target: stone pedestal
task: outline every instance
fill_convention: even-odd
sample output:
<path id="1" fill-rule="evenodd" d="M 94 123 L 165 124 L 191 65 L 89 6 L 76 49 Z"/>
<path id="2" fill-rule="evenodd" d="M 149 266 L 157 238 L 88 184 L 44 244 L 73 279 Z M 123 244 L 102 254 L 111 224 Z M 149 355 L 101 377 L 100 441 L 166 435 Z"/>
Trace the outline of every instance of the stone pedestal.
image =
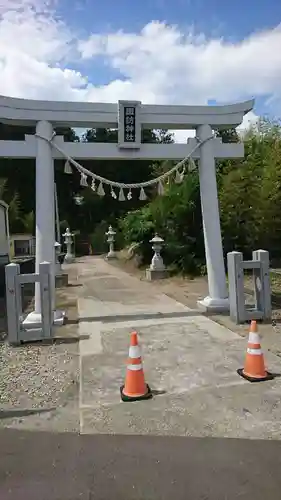
<path id="1" fill-rule="evenodd" d="M 110 260 L 111 259 L 115 259 L 117 258 L 116 253 L 112 250 L 110 250 L 107 255 L 106 258 Z"/>
<path id="2" fill-rule="evenodd" d="M 155 269 L 148 268 L 147 270 L 146 268 L 146 279 L 149 281 L 154 281 L 164 279 L 168 277 L 169 275 L 168 270 L 166 269 L 159 270 Z"/>
<path id="3" fill-rule="evenodd" d="M 70 264 L 74 262 L 75 258 L 73 254 L 70 253 L 72 252 L 67 251 L 67 252 L 64 259 L 64 263 L 66 264 Z"/>
<path id="4" fill-rule="evenodd" d="M 223 299 L 219 299 L 211 298 L 210 296 L 206 296 L 204 299 L 197 301 L 198 308 L 204 312 L 209 312 L 220 313 L 229 311 L 229 299 L 227 298 Z"/>
<path id="5" fill-rule="evenodd" d="M 149 242 L 153 244 L 152 249 L 154 250 L 154 254 L 149 269 L 146 270 L 146 279 L 150 281 L 156 281 L 154 280 L 164 279 L 168 277 L 168 272 L 164 265 L 163 260 L 160 253 L 163 245 L 164 244 L 164 240 L 156 234 L 154 238 Z"/>
<path id="6" fill-rule="evenodd" d="M 68 286 L 68 274 L 66 273 L 62 273 L 59 275 L 57 275 L 55 280 L 56 288 L 60 288 Z"/>

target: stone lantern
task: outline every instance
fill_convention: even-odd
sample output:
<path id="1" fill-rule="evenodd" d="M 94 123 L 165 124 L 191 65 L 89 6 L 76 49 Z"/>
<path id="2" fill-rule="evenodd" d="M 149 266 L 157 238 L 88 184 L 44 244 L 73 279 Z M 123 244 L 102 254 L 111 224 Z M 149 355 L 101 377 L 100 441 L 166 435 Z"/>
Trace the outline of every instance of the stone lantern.
<path id="1" fill-rule="evenodd" d="M 107 241 L 109 245 L 109 251 L 107 255 L 107 259 L 109 259 L 116 258 L 116 254 L 114 250 L 114 244 L 116 232 L 113 229 L 111 225 L 110 224 L 108 231 L 107 233 L 106 231 Z"/>
<path id="2" fill-rule="evenodd" d="M 61 264 L 59 260 L 59 256 L 61 252 L 61 245 L 59 242 L 55 242 L 55 246 L 54 244 L 55 250 L 55 276 L 60 276 L 62 275 L 62 271 Z"/>
<path id="3" fill-rule="evenodd" d="M 161 255 L 161 251 L 164 244 L 164 240 L 156 233 L 154 237 L 150 242 L 154 251 L 154 253 L 149 269 L 146 270 L 146 278 L 150 281 L 167 278 L 168 274 L 167 270 L 165 267 Z"/>
<path id="4" fill-rule="evenodd" d="M 63 234 L 64 239 L 65 238 L 64 242 L 66 246 L 67 252 L 64 259 L 64 263 L 71 263 L 73 262 L 75 257 L 73 253 L 72 255 L 73 234 L 74 233 L 71 233 L 69 228 L 67 228 L 65 234 Z"/>

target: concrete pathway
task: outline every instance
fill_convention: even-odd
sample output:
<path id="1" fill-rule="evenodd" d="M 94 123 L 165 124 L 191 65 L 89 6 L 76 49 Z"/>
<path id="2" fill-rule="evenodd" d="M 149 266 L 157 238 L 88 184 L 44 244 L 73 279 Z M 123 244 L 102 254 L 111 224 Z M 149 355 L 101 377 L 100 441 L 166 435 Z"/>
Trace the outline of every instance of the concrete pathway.
<path id="1" fill-rule="evenodd" d="M 79 290 L 78 302 L 80 345 L 80 429 L 82 434 L 127 434 L 181 436 L 200 436 L 281 439 L 280 417 L 281 413 L 281 377 L 272 381 L 254 384 L 245 381 L 237 375 L 236 370 L 243 365 L 246 346 L 244 339 L 193 310 L 158 292 L 156 285 L 140 281 L 100 258 L 88 257 L 78 263 L 79 281 L 84 284 Z M 138 330 L 142 349 L 146 380 L 152 389 L 163 393 L 155 396 L 152 400 L 126 404 L 121 402 L 119 388 L 124 382 L 126 358 L 128 354 L 129 336 L 132 329 Z M 280 359 L 266 351 L 266 360 L 271 372 L 281 372 Z"/>
<path id="2" fill-rule="evenodd" d="M 281 464 L 280 415 L 281 378 L 257 384 L 250 384 L 236 375 L 236 369 L 242 365 L 246 347 L 245 340 L 232 332 L 160 293 L 157 286 L 140 281 L 98 258 L 85 258 L 74 264 L 79 273 L 80 286 L 73 287 L 79 294 L 79 350 L 80 368 L 79 405 L 76 400 L 76 384 L 60 383 L 63 372 L 54 373 L 58 393 L 62 390 L 62 401 L 57 397 L 56 409 L 48 408 L 39 415 L 26 414 L 19 418 L 10 418 L 7 410 L 0 412 L 0 450 L 0 498 L 7 500 L 79 500 L 187 500 L 249 500 L 280 499 L 281 483 L 280 468 Z M 120 402 L 119 386 L 124 382 L 130 332 L 133 328 L 138 330 L 142 347 L 146 378 L 152 388 L 164 392 L 151 400 L 133 403 Z M 43 348 L 35 367 L 43 370 L 46 354 L 59 356 L 51 366 L 63 364 L 65 370 L 76 373 L 74 354 L 70 366 L 62 349 L 47 350 Z M 28 394 L 31 407 L 34 387 L 29 381 L 35 375 L 22 376 L 27 364 L 22 364 L 18 377 Z M 280 358 L 266 351 L 266 359 L 271 371 L 280 372 Z M 43 377 L 37 392 L 43 391 L 47 379 Z M 80 436 L 76 430 L 76 421 L 80 423 Z M 12 358 L 16 356 L 15 351 L 10 351 Z"/>

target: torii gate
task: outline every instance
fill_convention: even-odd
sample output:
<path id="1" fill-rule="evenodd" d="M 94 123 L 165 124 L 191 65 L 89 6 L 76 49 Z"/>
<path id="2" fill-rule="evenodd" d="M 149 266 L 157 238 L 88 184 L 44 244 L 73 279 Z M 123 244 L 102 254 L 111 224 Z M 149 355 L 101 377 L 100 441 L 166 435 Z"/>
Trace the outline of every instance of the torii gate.
<path id="1" fill-rule="evenodd" d="M 52 263 L 52 287 L 54 318 L 55 324 L 62 324 L 63 314 L 54 309 L 54 259 L 55 228 L 54 191 L 54 160 L 65 156 L 78 159 L 145 159 L 158 160 L 162 159 L 181 160 L 191 154 L 199 140 L 201 145 L 191 156 L 199 161 L 200 189 L 206 260 L 208 277 L 209 295 L 199 302 L 201 306 L 217 311 L 228 310 L 229 305 L 223 255 L 216 178 L 215 159 L 244 157 L 244 147 L 242 143 L 225 144 L 218 138 L 209 139 L 212 135 L 212 129 L 235 127 L 241 124 L 244 115 L 254 108 L 254 100 L 232 105 L 220 106 L 150 105 L 144 105 L 138 101 L 120 101 L 116 104 L 110 103 L 87 103 L 27 100 L 0 96 L 0 122 L 18 125 L 29 125 L 36 126 L 36 136 L 25 136 L 25 141 L 0 141 L 0 157 L 11 158 L 36 158 L 36 273 L 41 262 L 48 261 Z M 93 128 L 118 128 L 118 144 L 108 143 L 64 143 L 63 137 L 54 137 L 53 128 L 63 126 Z M 196 138 L 188 139 L 187 144 L 141 144 L 141 128 L 156 129 L 196 129 Z M 26 323 L 38 323 L 41 319 L 39 290 L 35 289 L 35 310 L 27 316 Z"/>

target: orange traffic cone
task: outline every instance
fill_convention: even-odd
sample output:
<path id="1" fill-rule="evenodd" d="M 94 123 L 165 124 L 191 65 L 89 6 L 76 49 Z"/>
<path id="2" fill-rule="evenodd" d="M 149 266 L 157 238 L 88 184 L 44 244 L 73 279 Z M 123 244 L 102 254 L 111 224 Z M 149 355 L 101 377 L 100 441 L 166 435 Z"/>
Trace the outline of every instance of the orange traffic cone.
<path id="1" fill-rule="evenodd" d="M 238 369 L 237 371 L 239 375 L 251 382 L 255 382 L 267 380 L 271 380 L 274 378 L 273 375 L 265 370 L 264 358 L 263 353 L 261 348 L 260 339 L 259 335 L 257 331 L 257 325 L 256 321 L 252 320 L 250 327 L 248 343 L 245 361 L 243 369 Z"/>
<path id="2" fill-rule="evenodd" d="M 133 401 L 148 399 L 152 397 L 152 393 L 149 387 L 145 382 L 144 374 L 142 365 L 141 354 L 140 348 L 138 344 L 138 337 L 136 332 L 132 332 L 131 335 L 129 351 L 129 356 L 127 364 L 127 370 L 126 374 L 125 383 L 120 389 L 121 395 L 121 399 L 126 402 Z"/>

